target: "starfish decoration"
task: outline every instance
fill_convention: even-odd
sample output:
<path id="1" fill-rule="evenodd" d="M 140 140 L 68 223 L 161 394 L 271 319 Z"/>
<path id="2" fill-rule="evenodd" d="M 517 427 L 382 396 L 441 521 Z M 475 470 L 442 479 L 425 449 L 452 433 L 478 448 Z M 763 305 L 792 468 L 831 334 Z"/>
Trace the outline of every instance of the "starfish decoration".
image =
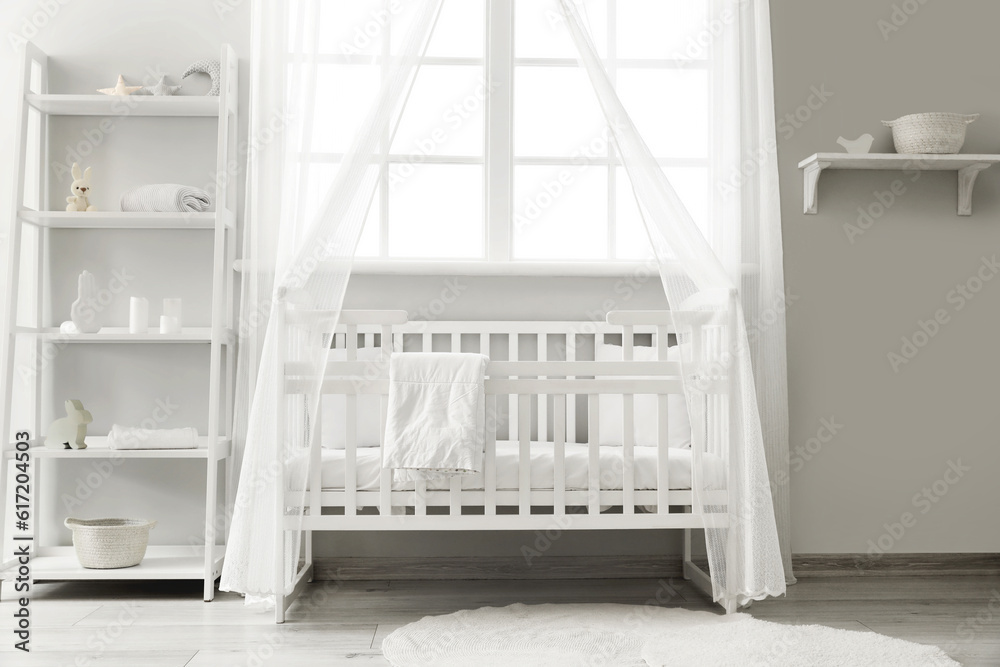
<path id="1" fill-rule="evenodd" d="M 98 92 L 108 95 L 127 96 L 132 94 L 141 89 L 143 86 L 127 86 L 123 76 L 119 75 L 116 86 L 112 88 L 98 89 Z"/>
<path id="2" fill-rule="evenodd" d="M 166 76 L 161 76 L 159 80 L 155 85 L 142 87 L 142 93 L 155 96 L 170 96 L 175 94 L 182 87 L 179 85 L 168 85 L 166 82 Z"/>

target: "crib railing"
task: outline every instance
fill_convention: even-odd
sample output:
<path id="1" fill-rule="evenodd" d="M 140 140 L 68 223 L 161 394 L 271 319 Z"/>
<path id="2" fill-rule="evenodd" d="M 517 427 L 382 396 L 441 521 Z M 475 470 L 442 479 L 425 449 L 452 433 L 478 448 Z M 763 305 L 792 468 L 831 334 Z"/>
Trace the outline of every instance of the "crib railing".
<path id="1" fill-rule="evenodd" d="M 514 509 L 517 517 L 549 517 L 581 512 L 596 519 L 607 506 L 621 507 L 621 514 L 638 519 L 635 506 L 655 507 L 654 514 L 669 518 L 672 526 L 689 520 L 699 528 L 703 522 L 669 512 L 672 506 L 726 505 L 725 490 L 703 491 L 704 453 L 727 458 L 727 381 L 722 356 L 725 343 L 726 314 L 716 311 L 665 312 L 655 311 L 611 312 L 606 322 L 407 322 L 403 311 L 343 311 L 331 345 L 344 351 L 344 361 L 329 361 L 322 386 L 323 393 L 345 396 L 346 418 L 344 425 L 317 424 L 315 429 L 344 428 L 345 483 L 342 489 L 322 489 L 320 476 L 321 438 L 314 438 L 308 502 L 311 517 L 320 517 L 319 507 L 332 507 L 344 513 L 324 516 L 323 521 L 359 516 L 359 508 L 378 507 L 378 515 L 365 515 L 365 521 L 398 515 L 409 507 L 415 517 L 429 517 L 428 508 L 446 508 L 449 517 L 481 513 L 513 528 L 527 528 L 522 522 L 506 519 Z M 482 489 L 464 489 L 462 478 L 453 479 L 448 490 L 428 490 L 426 482 L 417 482 L 413 491 L 392 489 L 391 471 L 381 469 L 377 491 L 357 489 L 358 423 L 358 396 L 379 395 L 381 430 L 384 434 L 388 391 L 388 351 L 399 352 L 418 350 L 484 352 L 491 356 L 486 383 L 487 405 L 487 435 Z M 691 411 L 693 433 L 691 490 L 670 490 L 668 460 L 669 394 L 683 394 L 682 373 L 697 380 Z M 657 456 L 655 489 L 635 489 L 635 451 L 634 396 L 657 395 Z M 623 406 L 621 489 L 602 488 L 600 476 L 600 396 L 621 395 Z M 496 444 L 501 433 L 519 448 L 518 488 L 514 490 L 497 489 Z M 565 445 L 576 442 L 588 444 L 588 489 L 566 489 Z M 551 488 L 532 488 L 530 455 L 533 440 L 552 442 L 554 467 Z M 286 362 L 285 394 L 294 396 L 310 389 L 316 379 L 308 362 Z M 621 361 L 588 360 L 600 337 L 621 335 Z M 634 361 L 636 337 L 645 337 L 656 350 L 656 361 Z M 683 334 L 686 353 L 681 362 L 667 360 L 670 335 Z M 322 322 L 321 314 L 289 314 L 288 322 L 314 328 Z M 358 350 L 378 349 L 377 361 L 359 361 Z"/>

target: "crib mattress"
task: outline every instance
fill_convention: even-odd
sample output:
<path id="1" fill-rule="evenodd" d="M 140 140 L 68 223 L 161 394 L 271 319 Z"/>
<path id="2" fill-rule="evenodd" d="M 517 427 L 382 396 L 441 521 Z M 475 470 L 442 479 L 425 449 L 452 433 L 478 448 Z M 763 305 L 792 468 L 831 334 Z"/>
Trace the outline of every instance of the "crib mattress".
<path id="1" fill-rule="evenodd" d="M 554 443 L 532 442 L 530 449 L 530 476 L 532 489 L 548 490 L 553 488 L 554 470 Z M 518 490 L 520 450 L 518 442 L 498 441 L 496 447 L 497 490 Z M 565 474 L 567 490 L 584 490 L 588 488 L 589 470 L 589 446 L 585 444 L 565 444 Z M 600 483 L 603 490 L 622 490 L 623 470 L 622 446 L 600 446 L 599 451 Z M 356 473 L 358 490 L 378 490 L 381 466 L 380 451 L 377 446 L 357 449 Z M 634 447 L 634 489 L 639 490 L 656 490 L 657 447 Z M 327 490 L 340 490 L 344 488 L 346 465 L 346 451 L 337 449 L 322 449 L 321 486 Z M 670 490 L 682 490 L 691 489 L 691 469 L 692 453 L 690 449 L 670 448 L 668 456 L 668 478 Z M 720 489 L 725 487 L 725 472 L 721 457 L 705 453 L 703 457 L 703 470 L 708 488 Z M 463 476 L 463 489 L 480 490 L 484 489 L 483 474 Z M 428 481 L 428 490 L 445 490 L 451 487 L 448 480 Z M 413 482 L 395 481 L 392 489 L 403 491 L 413 489 Z"/>

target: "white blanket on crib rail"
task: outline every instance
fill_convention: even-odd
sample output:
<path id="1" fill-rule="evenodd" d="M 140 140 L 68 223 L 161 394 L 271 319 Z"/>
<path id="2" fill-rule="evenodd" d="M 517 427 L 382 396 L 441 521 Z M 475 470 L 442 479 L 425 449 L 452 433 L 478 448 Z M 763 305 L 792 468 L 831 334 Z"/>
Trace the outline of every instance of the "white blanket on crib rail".
<path id="1" fill-rule="evenodd" d="M 395 471 L 396 480 L 432 479 L 482 472 L 485 440 L 485 373 L 489 357 L 479 354 L 445 353 L 407 353 L 391 355 L 390 364 L 390 383 L 383 467 Z"/>

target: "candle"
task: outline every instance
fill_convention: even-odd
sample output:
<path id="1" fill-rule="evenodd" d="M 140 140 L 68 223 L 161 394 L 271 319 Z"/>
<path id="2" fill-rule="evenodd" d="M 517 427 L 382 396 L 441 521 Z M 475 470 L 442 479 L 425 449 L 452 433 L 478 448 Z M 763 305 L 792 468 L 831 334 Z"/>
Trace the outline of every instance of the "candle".
<path id="1" fill-rule="evenodd" d="M 162 313 L 164 316 L 176 318 L 178 330 L 182 325 L 182 299 L 178 298 L 165 298 L 163 301 L 163 306 Z"/>
<path id="2" fill-rule="evenodd" d="M 130 301 L 129 322 L 129 333 L 134 334 L 144 334 L 148 332 L 148 299 L 140 297 L 131 297 Z"/>
<path id="3" fill-rule="evenodd" d="M 160 316 L 160 334 L 177 334 L 181 333 L 181 327 L 178 318 L 165 315 Z"/>

